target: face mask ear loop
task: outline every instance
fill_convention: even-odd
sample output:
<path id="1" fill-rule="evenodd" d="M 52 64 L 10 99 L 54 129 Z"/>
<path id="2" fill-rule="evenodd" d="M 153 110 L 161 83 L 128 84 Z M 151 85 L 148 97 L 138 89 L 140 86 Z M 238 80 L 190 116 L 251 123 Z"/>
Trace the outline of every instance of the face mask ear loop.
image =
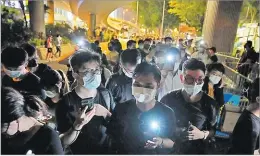
<path id="1" fill-rule="evenodd" d="M 21 131 L 18 129 L 20 128 L 19 125 L 19 121 L 17 119 L 17 124 L 18 124 L 17 128 L 17 132 Z"/>

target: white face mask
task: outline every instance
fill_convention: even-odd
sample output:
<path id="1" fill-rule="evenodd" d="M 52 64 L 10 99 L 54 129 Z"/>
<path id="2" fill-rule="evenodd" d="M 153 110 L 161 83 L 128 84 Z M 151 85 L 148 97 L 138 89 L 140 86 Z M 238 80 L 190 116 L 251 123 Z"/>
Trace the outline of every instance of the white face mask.
<path id="1" fill-rule="evenodd" d="M 83 82 L 84 82 L 83 86 L 88 89 L 95 89 L 99 87 L 101 83 L 101 74 L 95 74 L 87 73 L 89 74 L 85 74 L 87 75 L 83 77 Z"/>
<path id="2" fill-rule="evenodd" d="M 56 94 L 50 91 L 45 91 L 46 96 L 50 98 L 54 98 L 56 95 Z"/>
<path id="3" fill-rule="evenodd" d="M 127 77 L 132 78 L 133 77 L 133 73 L 128 73 L 123 67 L 122 70 Z"/>
<path id="4" fill-rule="evenodd" d="M 210 75 L 209 80 L 214 84 L 218 84 L 221 79 L 221 77 L 213 75 Z"/>
<path id="5" fill-rule="evenodd" d="M 205 83 L 201 83 L 203 84 L 197 85 L 198 84 L 192 85 L 183 84 L 184 88 L 184 89 L 188 94 L 193 96 L 196 95 L 201 91 L 204 84 Z"/>
<path id="6" fill-rule="evenodd" d="M 136 100 L 141 103 L 149 102 L 153 100 L 154 98 L 155 100 L 156 93 L 156 89 L 150 89 L 141 87 L 137 87 L 133 86 L 132 89 L 132 93 Z"/>

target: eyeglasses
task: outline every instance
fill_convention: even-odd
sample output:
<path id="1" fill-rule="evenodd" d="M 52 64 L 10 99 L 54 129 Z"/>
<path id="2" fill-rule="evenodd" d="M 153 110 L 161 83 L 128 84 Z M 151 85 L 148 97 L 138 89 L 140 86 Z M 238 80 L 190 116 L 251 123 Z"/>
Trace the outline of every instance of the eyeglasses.
<path id="1" fill-rule="evenodd" d="M 95 70 L 92 69 L 92 70 L 89 69 L 83 72 L 79 72 L 78 70 L 78 73 L 84 75 L 84 76 L 88 74 L 89 73 L 94 74 L 92 75 L 96 74 L 94 75 L 100 75 L 102 72 L 102 68 L 99 68 Z"/>
<path id="2" fill-rule="evenodd" d="M 204 82 L 204 78 L 202 78 L 196 79 L 189 75 L 185 75 L 184 78 L 186 83 L 190 84 L 194 84 L 194 83 L 198 84 L 202 84 Z"/>

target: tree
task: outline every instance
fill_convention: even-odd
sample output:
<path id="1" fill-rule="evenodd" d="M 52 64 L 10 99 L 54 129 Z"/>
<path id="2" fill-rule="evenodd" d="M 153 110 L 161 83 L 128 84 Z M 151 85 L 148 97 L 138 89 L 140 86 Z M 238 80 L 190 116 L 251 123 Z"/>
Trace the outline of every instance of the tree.
<path id="1" fill-rule="evenodd" d="M 259 18 L 260 8 L 259 10 L 259 5 L 260 1 L 258 0 L 245 0 L 242 7 L 242 12 L 241 10 L 239 25 L 241 25 L 245 23 L 257 23 Z"/>
<path id="2" fill-rule="evenodd" d="M 140 25 L 144 25 L 147 28 L 152 28 L 152 29 L 160 27 L 162 18 L 163 0 L 139 0 L 139 15 L 138 20 Z M 179 17 L 173 14 L 169 14 L 167 11 L 169 7 L 169 3 L 167 3 L 171 0 L 166 0 L 165 14 L 164 23 L 164 28 L 170 28 L 177 27 L 179 23 Z M 132 5 L 133 10 L 136 11 L 136 4 L 138 2 L 133 2 Z"/>
<path id="3" fill-rule="evenodd" d="M 26 28 L 28 28 L 28 23 L 26 17 L 25 10 L 25 6 L 23 2 L 23 0 L 19 0 L 19 3 L 23 13 L 25 25 L 26 25 Z"/>
<path id="4" fill-rule="evenodd" d="M 20 18 L 19 17 L 20 12 L 16 9 L 14 8 L 6 7 L 2 6 L 1 9 L 2 9 L 1 14 L 1 28 L 2 26 L 1 33 L 1 47 L 2 49 L 9 45 L 17 45 L 21 44 L 25 42 L 28 42 L 31 36 L 31 31 L 27 28 L 25 26 L 24 21 Z"/>
<path id="5" fill-rule="evenodd" d="M 170 8 L 168 9 L 168 13 L 177 15 L 180 19 L 181 21 L 186 23 L 190 26 L 195 27 L 197 30 L 202 31 L 203 24 L 205 12 L 206 10 L 206 5 L 207 1 L 203 0 L 198 1 L 190 0 L 170 0 L 169 3 Z"/>
<path id="6" fill-rule="evenodd" d="M 44 1 L 42 0 L 36 0 L 38 1 L 33 0 L 29 0 L 28 3 L 29 12 L 30 18 L 30 28 L 34 33 L 37 37 L 42 38 L 44 38 L 45 34 L 45 25 L 44 12 L 45 14 Z"/>

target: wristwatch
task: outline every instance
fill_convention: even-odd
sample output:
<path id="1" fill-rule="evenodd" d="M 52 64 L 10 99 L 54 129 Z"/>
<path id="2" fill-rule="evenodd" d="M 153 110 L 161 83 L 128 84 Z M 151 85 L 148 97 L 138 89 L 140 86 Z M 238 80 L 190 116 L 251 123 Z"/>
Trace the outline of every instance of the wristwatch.
<path id="1" fill-rule="evenodd" d="M 207 136 L 206 135 L 206 131 L 203 130 L 204 135 L 203 140 L 206 140 Z"/>

